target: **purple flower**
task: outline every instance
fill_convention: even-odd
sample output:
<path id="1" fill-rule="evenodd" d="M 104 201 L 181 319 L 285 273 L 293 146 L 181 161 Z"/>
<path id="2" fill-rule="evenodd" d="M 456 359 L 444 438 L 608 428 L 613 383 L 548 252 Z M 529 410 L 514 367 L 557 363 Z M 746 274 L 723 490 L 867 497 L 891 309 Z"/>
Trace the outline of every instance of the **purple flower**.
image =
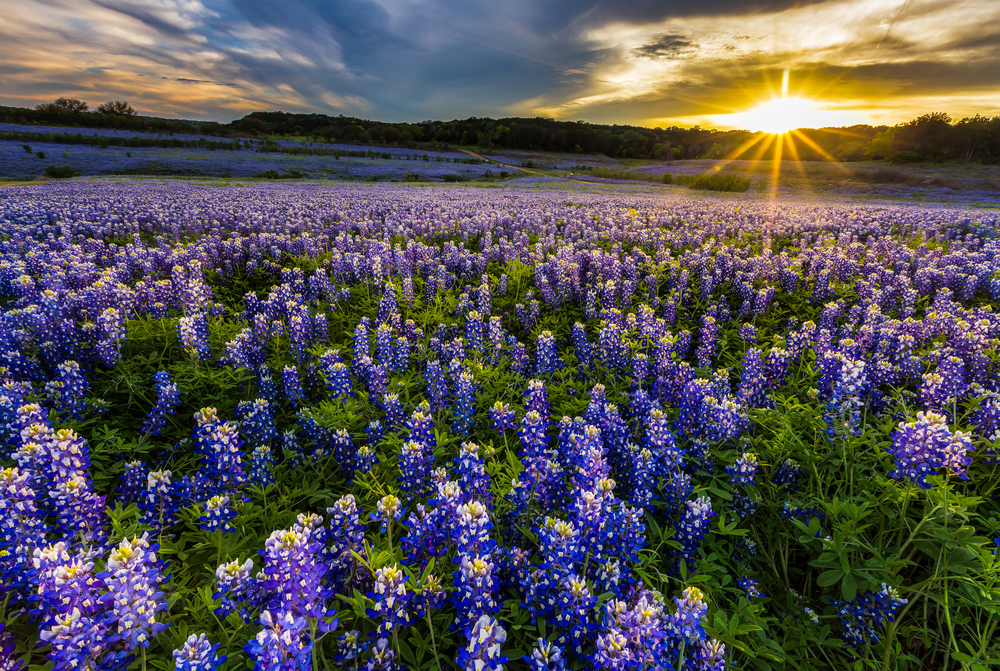
<path id="1" fill-rule="evenodd" d="M 502 653 L 502 646 L 506 639 L 506 632 L 497 620 L 487 615 L 482 615 L 472 627 L 465 627 L 465 635 L 469 642 L 465 647 L 459 649 L 457 662 L 464 671 L 502 671 L 508 659 Z"/>
<path id="2" fill-rule="evenodd" d="M 543 638 L 539 638 L 533 647 L 530 656 L 526 655 L 522 659 L 528 666 L 531 671 L 565 671 L 566 667 L 566 660 L 564 656 L 564 652 L 562 648 Z"/>
<path id="3" fill-rule="evenodd" d="M 100 575 L 109 591 L 100 600 L 109 605 L 108 623 L 114 625 L 117 636 L 129 651 L 138 647 L 148 647 L 150 640 L 164 630 L 167 625 L 158 621 L 158 614 L 167 610 L 168 605 L 160 588 L 165 579 L 161 574 L 155 551 L 157 547 L 149 543 L 148 534 L 124 540 L 111 552 L 106 564 L 106 572 Z"/>
<path id="4" fill-rule="evenodd" d="M 840 633 L 843 640 L 856 649 L 866 643 L 877 643 L 880 639 L 880 629 L 890 622 L 894 622 L 899 611 L 908 601 L 900 597 L 897 590 L 883 583 L 881 590 L 876 592 L 868 591 L 855 597 L 852 601 L 830 601 L 836 608 L 844 630 Z"/>
<path id="5" fill-rule="evenodd" d="M 749 485 L 754 483 L 758 467 L 756 454 L 751 453 L 743 453 L 733 465 L 727 467 L 726 471 L 730 476 L 730 483 L 734 485 Z"/>
<path id="6" fill-rule="evenodd" d="M 396 628 L 405 628 L 409 623 L 413 615 L 410 608 L 413 595 L 408 592 L 406 584 L 409 578 L 399 569 L 398 565 L 394 565 L 376 569 L 372 591 L 367 596 L 374 601 L 373 607 L 368 610 L 368 616 L 376 620 L 378 624 L 375 634 L 380 638 L 390 633 Z"/>
<path id="7" fill-rule="evenodd" d="M 214 496 L 205 503 L 205 507 L 200 518 L 200 525 L 203 530 L 213 532 L 217 531 L 224 532 L 233 532 L 237 529 L 231 525 L 236 516 L 236 511 L 230 505 L 230 500 L 228 496 Z"/>
<path id="8" fill-rule="evenodd" d="M 218 657 L 217 652 L 219 644 L 212 645 L 204 634 L 197 635 L 191 634 L 182 648 L 173 652 L 173 657 L 175 661 L 175 671 L 215 671 L 225 660 L 227 656 Z"/>
<path id="9" fill-rule="evenodd" d="M 509 404 L 497 401 L 489 411 L 493 429 L 501 433 L 515 428 L 516 424 L 516 415 L 514 411 L 510 409 Z"/>
<path id="10" fill-rule="evenodd" d="M 313 643 L 309 638 L 307 621 L 301 616 L 297 617 L 290 612 L 275 612 L 263 610 L 259 619 L 263 628 L 244 648 L 255 661 L 254 671 L 308 671 L 312 670 L 311 657 Z"/>
<path id="11" fill-rule="evenodd" d="M 158 436 L 165 425 L 167 416 L 173 414 L 180 399 L 180 395 L 176 385 L 171 379 L 169 373 L 161 370 L 154 374 L 154 384 L 157 394 L 157 401 L 143 425 L 143 435 Z"/>

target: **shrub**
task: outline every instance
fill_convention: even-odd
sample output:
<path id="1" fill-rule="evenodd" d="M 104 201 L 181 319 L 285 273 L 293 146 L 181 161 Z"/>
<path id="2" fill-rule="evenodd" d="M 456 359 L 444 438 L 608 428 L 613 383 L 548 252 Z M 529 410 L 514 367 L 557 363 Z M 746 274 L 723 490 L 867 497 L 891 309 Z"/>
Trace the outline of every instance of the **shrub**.
<path id="1" fill-rule="evenodd" d="M 914 163 L 921 162 L 924 158 L 919 154 L 912 151 L 900 151 L 898 152 L 894 152 L 887 157 L 888 161 L 894 164 L 907 163 Z"/>
<path id="2" fill-rule="evenodd" d="M 697 175 L 687 183 L 687 188 L 723 192 L 743 192 L 749 189 L 752 181 L 748 178 L 741 175 L 714 173 Z"/>
<path id="3" fill-rule="evenodd" d="M 60 166 L 50 165 L 45 168 L 45 175 L 51 178 L 60 179 L 73 177 L 79 174 L 79 172 L 70 166 Z"/>
<path id="4" fill-rule="evenodd" d="M 36 156 L 41 159 L 44 159 L 46 155 L 44 151 L 39 150 L 39 151 L 36 152 Z"/>

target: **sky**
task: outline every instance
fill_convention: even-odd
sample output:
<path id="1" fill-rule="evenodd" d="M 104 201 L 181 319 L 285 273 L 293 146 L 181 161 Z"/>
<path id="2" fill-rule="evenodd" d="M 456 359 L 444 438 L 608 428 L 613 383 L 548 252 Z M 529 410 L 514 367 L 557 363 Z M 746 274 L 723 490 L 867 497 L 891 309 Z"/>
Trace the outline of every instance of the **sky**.
<path id="1" fill-rule="evenodd" d="M 228 121 L 258 109 L 341 114 L 386 121 L 465 118 L 471 116 L 536 116 L 649 126 L 698 126 L 757 130 L 768 113 L 755 109 L 782 95 L 782 81 L 788 72 L 784 95 L 798 102 L 790 108 L 810 125 L 895 124 L 928 112 L 947 112 L 953 117 L 1000 114 L 1000 0 L 618 0 L 610 3 L 587 0 L 51 0 L 0 0 L 0 105 L 33 106 L 60 96 L 79 97 L 94 106 L 108 100 L 127 100 L 144 115 Z"/>

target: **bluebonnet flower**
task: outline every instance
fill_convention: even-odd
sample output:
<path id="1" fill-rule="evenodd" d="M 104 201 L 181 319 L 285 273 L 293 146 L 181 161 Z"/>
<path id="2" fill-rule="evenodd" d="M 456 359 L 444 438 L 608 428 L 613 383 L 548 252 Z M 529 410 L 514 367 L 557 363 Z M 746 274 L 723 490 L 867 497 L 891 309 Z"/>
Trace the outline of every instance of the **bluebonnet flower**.
<path id="1" fill-rule="evenodd" d="M 365 671 L 398 671 L 401 669 L 395 660 L 396 652 L 389 644 L 388 638 L 379 638 L 372 649 L 372 655 L 363 669 Z"/>
<path id="2" fill-rule="evenodd" d="M 405 420 L 405 409 L 397 394 L 384 394 L 382 400 L 382 406 L 385 413 L 385 425 L 388 431 L 394 430 L 403 424 Z"/>
<path id="3" fill-rule="evenodd" d="M 737 580 L 737 585 L 746 591 L 749 599 L 762 598 L 766 595 L 760 592 L 756 580 L 751 578 L 741 578 Z"/>
<path id="4" fill-rule="evenodd" d="M 465 635 L 469 642 L 467 646 L 460 648 L 457 662 L 464 671 L 503 671 L 504 665 L 509 659 L 502 654 L 502 646 L 506 639 L 506 632 L 497 620 L 487 615 L 482 615 L 472 627 L 466 627 Z"/>
<path id="5" fill-rule="evenodd" d="M 573 348 L 578 362 L 581 368 L 586 368 L 590 367 L 592 360 L 592 355 L 591 346 L 587 338 L 585 326 L 577 321 L 571 328 L 571 335 L 573 343 Z"/>
<path id="6" fill-rule="evenodd" d="M 627 348 L 625 334 L 621 326 L 614 322 L 604 321 L 598 334 L 597 346 L 601 359 L 609 370 L 619 370 L 625 368 L 627 361 Z"/>
<path id="7" fill-rule="evenodd" d="M 253 567 L 252 560 L 248 559 L 244 562 L 233 561 L 220 565 L 216 570 L 216 590 L 212 598 L 220 601 L 220 605 L 215 609 L 215 613 L 224 619 L 231 613 L 238 613 L 245 621 L 249 622 L 249 613 L 252 607 L 257 605 L 256 600 L 260 593 L 257 582 L 252 576 L 251 572 Z"/>
<path id="8" fill-rule="evenodd" d="M 143 425 L 143 435 L 158 436 L 165 425 L 167 416 L 174 413 L 180 399 L 180 395 L 176 385 L 171 379 L 169 373 L 161 370 L 154 374 L 154 384 L 157 394 L 157 401 Z"/>
<path id="9" fill-rule="evenodd" d="M 242 401 L 236 405 L 237 414 L 241 417 L 240 432 L 247 446 L 270 446 L 277 437 L 278 432 L 273 412 L 270 404 L 265 398 L 259 398 L 252 402 Z"/>
<path id="10" fill-rule="evenodd" d="M 205 487 L 210 493 L 227 492 L 235 492 L 238 487 L 246 482 L 246 474 L 244 474 L 241 447 L 243 443 L 234 424 L 219 421 L 216 408 L 204 408 L 195 415 L 197 425 L 194 434 L 197 451 L 202 455 L 202 468 L 199 474 L 203 481 Z"/>
<path id="11" fill-rule="evenodd" d="M 476 555 L 461 553 L 454 559 L 459 565 L 459 569 L 453 573 L 455 590 L 451 594 L 451 600 L 460 614 L 459 621 L 473 622 L 485 614 L 494 614 L 499 611 L 500 605 L 496 599 L 498 585 L 494 577 L 495 566 L 488 555 Z"/>
<path id="12" fill-rule="evenodd" d="M 67 360 L 57 366 L 57 379 L 49 382 L 45 385 L 46 392 L 53 401 L 56 409 L 60 412 L 65 413 L 71 419 L 81 419 L 86 408 L 85 397 L 90 387 L 89 383 L 86 378 L 81 372 L 79 363 L 73 360 Z"/>
<path id="13" fill-rule="evenodd" d="M 368 644 L 362 639 L 359 631 L 355 629 L 344 633 L 337 640 L 337 651 L 334 657 L 334 661 L 340 666 L 346 666 L 346 664 L 359 658 L 368 648 Z"/>
<path id="14" fill-rule="evenodd" d="M 696 351 L 696 356 L 699 368 L 706 368 L 710 367 L 713 356 L 714 357 L 717 345 L 718 330 L 718 326 L 715 318 L 705 315 L 702 320 L 698 347 Z"/>
<path id="15" fill-rule="evenodd" d="M 684 458 L 681 450 L 677 447 L 674 434 L 670 430 L 665 413 L 658 409 L 652 409 L 649 413 L 646 428 L 646 445 L 655 459 L 655 474 L 661 475 L 674 470 L 683 465 Z"/>
<path id="16" fill-rule="evenodd" d="M 182 346 L 196 361 L 211 361 L 212 357 L 209 342 L 209 336 L 206 316 L 202 312 L 191 316 L 180 317 L 178 324 L 178 334 Z"/>
<path id="17" fill-rule="evenodd" d="M 219 644 L 212 645 L 204 634 L 196 635 L 192 634 L 188 638 L 182 648 L 174 651 L 173 656 L 175 663 L 175 671 L 216 671 L 226 658 L 225 654 L 219 658 L 217 652 Z"/>
<path id="18" fill-rule="evenodd" d="M 298 407 L 298 404 L 304 400 L 305 394 L 300 379 L 298 369 L 294 366 L 285 366 L 281 373 L 282 381 L 286 396 L 291 403 L 293 407 Z"/>
<path id="19" fill-rule="evenodd" d="M 707 613 L 708 607 L 704 600 L 704 594 L 696 587 L 688 587 L 683 592 L 681 597 L 674 598 L 677 608 L 675 613 L 671 615 L 668 621 L 668 629 L 672 634 L 689 642 L 704 638 L 705 634 L 701 621 Z"/>
<path id="20" fill-rule="evenodd" d="M 13 604 L 20 603 L 27 586 L 33 548 L 45 544 L 45 527 L 43 515 L 39 508 L 35 492 L 30 486 L 31 478 L 29 472 L 23 472 L 17 467 L 0 469 L 0 576 L 4 591 Z"/>
<path id="21" fill-rule="evenodd" d="M 841 634 L 842 639 L 856 649 L 866 643 L 876 644 L 880 639 L 880 629 L 890 622 L 894 622 L 898 611 L 909 601 L 901 598 L 897 590 L 883 583 L 881 591 L 867 591 L 850 601 L 830 601 L 836 608 L 844 630 Z"/>
<path id="22" fill-rule="evenodd" d="M 965 395 L 967 387 L 965 364 L 961 358 L 954 356 L 944 356 L 940 362 L 936 370 L 923 375 L 920 390 L 921 399 L 928 410 L 940 412 L 951 407 Z"/>
<path id="23" fill-rule="evenodd" d="M 801 468 L 797 461 L 790 459 L 785 459 L 778 467 L 772 480 L 778 487 L 789 489 L 796 489 L 798 485 L 797 480 L 801 473 Z"/>
<path id="24" fill-rule="evenodd" d="M 509 404 L 497 401 L 489 411 L 493 429 L 502 434 L 516 427 L 516 415 L 514 411 L 510 409 Z"/>
<path id="25" fill-rule="evenodd" d="M 556 350 L 556 344 L 555 339 L 551 331 L 545 330 L 540 333 L 537 341 L 538 343 L 536 353 L 536 375 L 545 375 L 555 373 L 561 366 L 561 361 Z"/>
<path id="26" fill-rule="evenodd" d="M 526 393 L 525 408 L 525 412 L 537 412 L 542 420 L 544 429 L 547 432 L 551 424 L 549 420 L 551 412 L 548 397 L 548 392 L 545 383 L 540 380 L 533 379 L 528 381 Z"/>
<path id="27" fill-rule="evenodd" d="M 493 527 L 486 505 L 479 501 L 471 501 L 457 507 L 455 511 L 457 519 L 457 523 L 454 533 L 454 537 L 460 553 L 474 556 L 487 555 L 495 548 L 496 544 L 490 537 L 490 532 Z"/>
<path id="28" fill-rule="evenodd" d="M 308 671 L 312 670 L 311 657 L 313 643 L 308 636 L 308 623 L 303 617 L 294 615 L 290 612 L 263 610 L 259 619 L 263 628 L 244 648 L 255 662 L 254 671 Z"/>
<path id="29" fill-rule="evenodd" d="M 144 463 L 136 460 L 127 463 L 125 470 L 122 474 L 120 479 L 119 492 L 126 506 L 131 503 L 138 503 L 144 498 L 147 487 L 147 470 Z"/>
<path id="30" fill-rule="evenodd" d="M 398 479 L 402 491 L 413 497 L 421 497 L 428 487 L 433 460 L 433 452 L 428 444 L 411 440 L 404 443 L 401 449 L 399 461 L 400 475 Z"/>
<path id="31" fill-rule="evenodd" d="M 53 544 L 34 548 L 32 554 L 35 612 L 41 616 L 40 639 L 50 643 L 49 658 L 59 670 L 91 665 L 103 656 L 110 663 L 115 656 L 102 654 L 117 642 L 116 634 L 108 626 L 99 597 L 106 587 L 103 580 L 94 570 L 94 564 L 87 555 L 73 556 L 65 542 L 60 541 Z"/>
<path id="32" fill-rule="evenodd" d="M 390 633 L 395 629 L 404 628 L 408 625 L 413 615 L 410 608 L 413 595 L 407 589 L 406 584 L 409 578 L 395 563 L 394 565 L 376 569 L 372 591 L 367 596 L 374 601 L 373 607 L 368 609 L 368 616 L 379 623 L 375 633 L 376 637 L 381 638 Z"/>
<path id="33" fill-rule="evenodd" d="M 704 639 L 699 641 L 695 649 L 693 657 L 694 662 L 697 666 L 698 671 L 725 671 L 726 665 L 726 648 L 724 643 L 715 639 Z"/>
<path id="34" fill-rule="evenodd" d="M 276 482 L 273 472 L 275 461 L 271 447 L 267 445 L 260 445 L 255 447 L 251 456 L 249 466 L 249 480 L 254 486 L 264 489 Z"/>
<path id="35" fill-rule="evenodd" d="M 326 606 L 333 592 L 324 582 L 326 568 L 322 562 L 323 546 L 320 540 L 323 534 L 318 525 L 320 518 L 300 514 L 296 523 L 289 529 L 272 532 L 260 553 L 264 561 L 263 574 L 265 587 L 272 595 L 269 608 L 278 612 L 318 620 L 321 630 L 328 631 L 336 627 L 335 611 Z"/>
<path id="36" fill-rule="evenodd" d="M 428 386 L 428 392 L 430 407 L 435 411 L 446 409 L 448 406 L 449 392 L 446 380 L 439 361 L 434 360 L 427 362 L 427 369 L 425 375 Z"/>
<path id="37" fill-rule="evenodd" d="M 708 532 L 711 520 L 717 514 L 712 511 L 711 501 L 705 496 L 686 502 L 683 516 L 677 527 L 677 538 L 682 544 L 681 556 L 689 565 L 697 560 L 697 552 L 701 545 L 703 538 Z"/>
<path id="38" fill-rule="evenodd" d="M 236 511 L 230 505 L 230 500 L 228 496 L 214 496 L 205 503 L 205 507 L 201 515 L 200 525 L 202 529 L 212 532 L 218 531 L 223 532 L 234 532 L 235 528 L 232 523 L 236 516 Z"/>
<path id="39" fill-rule="evenodd" d="M 477 310 L 472 310 L 466 315 L 465 332 L 465 337 L 468 342 L 468 347 L 471 352 L 480 352 L 483 348 L 483 335 L 484 327 L 481 314 Z"/>
<path id="40" fill-rule="evenodd" d="M 150 525 L 157 533 L 161 533 L 164 528 L 178 523 L 178 513 L 182 506 L 182 501 L 178 500 L 171 480 L 172 472 L 166 470 L 149 472 L 147 476 L 147 487 L 144 500 L 140 503 L 140 507 L 143 511 L 143 522 Z"/>
<path id="41" fill-rule="evenodd" d="M 335 458 L 342 472 L 349 474 L 355 470 L 356 466 L 355 460 L 357 451 L 354 445 L 353 436 L 345 429 L 341 428 L 334 431 L 331 437 L 331 441 Z"/>
<path id="42" fill-rule="evenodd" d="M 109 307 L 102 312 L 97 321 L 98 342 L 95 348 L 99 358 L 105 365 L 115 366 L 121 357 L 121 343 L 126 334 L 125 327 L 125 317 L 119 310 Z"/>
<path id="43" fill-rule="evenodd" d="M 167 610 L 168 605 L 160 588 L 165 579 L 161 574 L 156 555 L 156 546 L 148 542 L 148 533 L 142 536 L 124 540 L 111 552 L 106 564 L 106 571 L 99 576 L 104 582 L 108 592 L 101 597 L 101 602 L 109 604 L 108 623 L 114 625 L 117 636 L 129 651 L 137 647 L 148 647 L 150 640 L 164 630 L 167 625 L 157 620 L 158 614 Z"/>
<path id="44" fill-rule="evenodd" d="M 418 406 L 406 424 L 410 434 L 410 440 L 424 444 L 431 450 L 436 446 L 436 440 L 434 429 L 433 417 L 431 414 L 431 407 L 426 401 L 422 401 Z"/>
<path id="45" fill-rule="evenodd" d="M 465 436 L 469 435 L 473 422 L 476 409 L 476 388 L 472 374 L 466 370 L 458 375 L 455 382 L 454 395 L 454 402 L 452 410 L 453 418 L 453 424 L 452 429 L 455 434 Z"/>
<path id="46" fill-rule="evenodd" d="M 740 325 L 738 332 L 741 340 L 749 345 L 756 344 L 758 336 L 758 331 L 757 327 L 750 323 L 745 323 Z"/>
<path id="47" fill-rule="evenodd" d="M 751 453 L 743 453 L 732 466 L 727 466 L 726 472 L 730 475 L 730 483 L 734 485 L 748 485 L 754 483 L 758 467 L 757 458 L 755 454 Z"/>
<path id="48" fill-rule="evenodd" d="M 557 594 L 553 622 L 567 631 L 567 636 L 560 638 L 560 642 L 568 643 L 569 647 L 579 656 L 583 656 L 583 648 L 584 642 L 596 628 L 592 616 L 592 612 L 597 602 L 597 596 L 592 596 L 585 580 L 571 571 L 561 580 Z"/>
<path id="49" fill-rule="evenodd" d="M 492 502 L 492 496 L 490 490 L 491 481 L 485 470 L 485 464 L 480 453 L 481 449 L 479 445 L 469 442 L 463 442 L 460 448 L 460 454 L 455 460 L 457 466 L 456 470 L 459 477 L 461 486 L 466 495 L 482 501 L 489 507 Z"/>
<path id="50" fill-rule="evenodd" d="M 370 514 L 370 520 L 382 523 L 380 533 L 385 534 L 390 529 L 392 521 L 399 521 L 404 511 L 401 501 L 392 494 L 388 494 L 380 499 L 377 504 L 377 512 Z"/>
<path id="51" fill-rule="evenodd" d="M 8 635 L 6 628 L 6 623 L 0 621 L 0 671 L 20 671 L 22 668 L 22 662 L 14 657 L 16 648 L 13 637 Z"/>
<path id="52" fill-rule="evenodd" d="M 635 387 L 640 387 L 644 384 L 649 373 L 649 358 L 644 352 L 636 352 L 632 358 L 632 385 Z"/>
<path id="53" fill-rule="evenodd" d="M 758 348 L 752 347 L 745 352 L 743 359 L 743 365 L 737 390 L 736 397 L 741 404 L 751 407 L 760 407 L 764 404 L 768 381 L 765 372 L 761 352 Z"/>
<path id="54" fill-rule="evenodd" d="M 279 391 L 277 386 L 271 373 L 266 366 L 262 365 L 257 370 L 258 386 L 259 394 L 270 403 L 276 403 L 279 399 Z"/>
<path id="55" fill-rule="evenodd" d="M 972 462 L 967 452 L 973 449 L 968 435 L 959 431 L 952 433 L 948 427 L 944 416 L 937 413 L 920 411 L 914 422 L 901 422 L 891 435 L 892 445 L 886 449 L 896 459 L 896 470 L 889 474 L 896 479 L 909 479 L 922 488 L 929 489 L 926 477 L 944 468 L 966 480 L 965 468 Z"/>
<path id="56" fill-rule="evenodd" d="M 562 648 L 543 638 L 538 638 L 532 649 L 530 655 L 526 655 L 522 659 L 528 666 L 530 671 L 565 671 L 566 667 L 566 659 Z"/>
<path id="57" fill-rule="evenodd" d="M 593 659 L 596 669 L 615 671 L 625 671 L 633 667 L 633 655 L 630 649 L 628 641 L 622 632 L 616 629 L 611 629 L 598 636 L 595 643 L 595 653 Z"/>

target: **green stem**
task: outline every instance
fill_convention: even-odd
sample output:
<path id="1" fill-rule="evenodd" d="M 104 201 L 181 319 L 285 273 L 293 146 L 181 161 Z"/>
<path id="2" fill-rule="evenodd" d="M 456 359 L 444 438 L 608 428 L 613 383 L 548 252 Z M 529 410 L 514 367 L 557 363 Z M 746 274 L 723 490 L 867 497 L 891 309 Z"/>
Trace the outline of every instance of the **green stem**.
<path id="1" fill-rule="evenodd" d="M 438 653 L 435 634 L 430 611 L 428 608 L 426 615 L 426 619 L 431 637 L 432 650 L 438 671 L 442 671 L 442 669 Z"/>

